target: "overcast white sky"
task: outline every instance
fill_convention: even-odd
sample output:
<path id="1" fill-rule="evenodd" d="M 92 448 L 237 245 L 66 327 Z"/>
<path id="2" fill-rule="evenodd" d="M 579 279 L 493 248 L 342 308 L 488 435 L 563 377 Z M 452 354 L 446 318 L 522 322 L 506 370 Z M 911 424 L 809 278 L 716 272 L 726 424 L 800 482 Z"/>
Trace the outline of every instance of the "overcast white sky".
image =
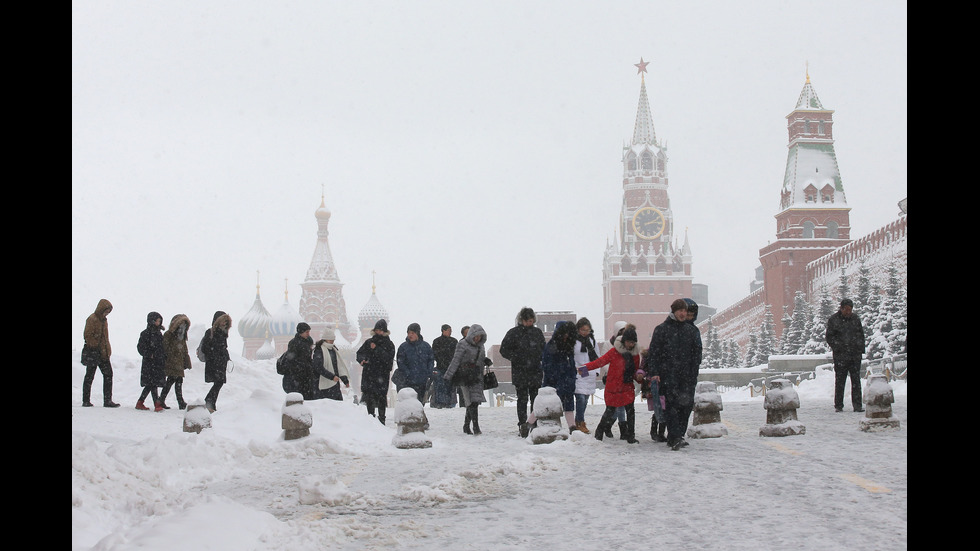
<path id="1" fill-rule="evenodd" d="M 724 307 L 746 295 L 760 249 L 772 239 L 786 156 L 786 120 L 804 84 L 806 67 L 824 107 L 834 110 L 836 150 L 851 214 L 852 237 L 858 237 L 896 218 L 898 201 L 907 195 L 907 5 L 895 1 L 753 2 L 314 2 L 117 2 L 72 2 L 72 347 L 80 347 L 84 320 L 103 296 L 115 304 L 110 323 L 114 351 L 132 353 L 147 312 L 187 313 L 194 322 L 209 322 L 216 308 L 240 319 L 252 304 L 259 270 L 264 304 L 273 313 L 282 304 L 286 278 L 294 309 L 316 240 L 315 211 L 325 188 L 331 244 L 352 319 L 371 296 L 371 270 L 377 270 L 378 297 L 389 310 L 396 343 L 410 322 L 419 322 L 430 341 L 441 324 L 482 324 L 497 344 L 523 304 L 539 310 L 573 310 L 602 327 L 601 259 L 616 226 L 621 202 L 622 144 L 632 136 L 640 83 L 634 63 L 650 61 L 646 79 L 657 136 L 668 144 L 670 192 L 678 235 L 687 227 L 694 256 L 695 282 L 709 284 L 711 305 Z"/>

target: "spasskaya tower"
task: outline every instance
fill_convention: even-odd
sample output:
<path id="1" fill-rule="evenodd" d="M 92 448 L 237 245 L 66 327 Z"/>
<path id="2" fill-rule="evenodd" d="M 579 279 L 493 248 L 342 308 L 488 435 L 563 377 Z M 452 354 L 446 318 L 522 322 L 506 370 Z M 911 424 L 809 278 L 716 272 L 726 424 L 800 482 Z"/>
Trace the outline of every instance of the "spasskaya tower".
<path id="1" fill-rule="evenodd" d="M 678 242 L 668 191 L 667 159 L 666 148 L 657 140 L 645 85 L 646 62 L 641 59 L 636 66 L 642 79 L 632 141 L 623 148 L 623 198 L 617 234 L 606 248 L 603 260 L 604 325 L 606 337 L 611 336 L 615 322 L 624 321 L 635 325 L 641 342 L 647 340 L 655 327 L 670 314 L 670 305 L 674 300 L 692 296 L 692 256 L 686 233 L 682 243 Z"/>

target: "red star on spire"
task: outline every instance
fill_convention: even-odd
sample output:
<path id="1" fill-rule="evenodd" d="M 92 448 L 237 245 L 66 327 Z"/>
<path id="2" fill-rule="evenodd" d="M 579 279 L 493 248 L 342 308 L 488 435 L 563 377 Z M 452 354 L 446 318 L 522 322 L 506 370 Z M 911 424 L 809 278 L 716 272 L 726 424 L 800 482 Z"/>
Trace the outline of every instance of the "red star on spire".
<path id="1" fill-rule="evenodd" d="M 640 62 L 641 63 L 635 64 L 633 65 L 638 68 L 638 74 L 645 73 L 647 72 L 646 67 L 649 63 L 650 62 L 644 62 L 642 56 Z"/>

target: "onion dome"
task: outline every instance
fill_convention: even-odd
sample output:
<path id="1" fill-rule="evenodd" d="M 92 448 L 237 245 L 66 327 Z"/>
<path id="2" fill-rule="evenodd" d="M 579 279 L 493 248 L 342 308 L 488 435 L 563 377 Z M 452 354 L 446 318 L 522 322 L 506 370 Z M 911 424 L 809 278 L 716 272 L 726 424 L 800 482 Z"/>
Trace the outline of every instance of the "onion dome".
<path id="1" fill-rule="evenodd" d="M 243 338 L 265 338 L 268 333 L 272 320 L 272 316 L 265 308 L 260 298 L 258 282 L 257 284 L 255 300 L 251 308 L 238 322 L 238 329 L 239 335 Z"/>
<path id="2" fill-rule="evenodd" d="M 375 292 L 375 286 L 372 284 L 372 295 L 358 315 L 358 324 L 361 329 L 372 329 L 377 321 L 381 319 L 389 320 L 388 312 L 378 299 Z"/>
<path id="3" fill-rule="evenodd" d="M 261 347 L 255 352 L 255 360 L 262 360 L 275 359 L 277 356 L 275 347 L 267 332 L 265 340 Z"/>
<path id="4" fill-rule="evenodd" d="M 288 297 L 288 289 L 285 292 L 285 301 L 273 315 L 269 328 L 271 335 L 275 337 L 292 336 L 295 334 L 297 325 L 303 320 L 295 309 L 289 304 Z"/>

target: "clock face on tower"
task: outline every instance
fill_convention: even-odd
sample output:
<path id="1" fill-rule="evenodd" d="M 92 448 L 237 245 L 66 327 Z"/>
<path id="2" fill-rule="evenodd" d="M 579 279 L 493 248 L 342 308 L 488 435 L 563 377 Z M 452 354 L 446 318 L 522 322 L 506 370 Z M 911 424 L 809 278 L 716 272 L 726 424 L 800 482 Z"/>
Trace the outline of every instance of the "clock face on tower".
<path id="1" fill-rule="evenodd" d="M 657 209 L 652 207 L 645 207 L 636 211 L 632 219 L 633 232 L 641 239 L 650 240 L 656 239 L 663 234 L 665 227 L 665 219 L 663 213 Z"/>

